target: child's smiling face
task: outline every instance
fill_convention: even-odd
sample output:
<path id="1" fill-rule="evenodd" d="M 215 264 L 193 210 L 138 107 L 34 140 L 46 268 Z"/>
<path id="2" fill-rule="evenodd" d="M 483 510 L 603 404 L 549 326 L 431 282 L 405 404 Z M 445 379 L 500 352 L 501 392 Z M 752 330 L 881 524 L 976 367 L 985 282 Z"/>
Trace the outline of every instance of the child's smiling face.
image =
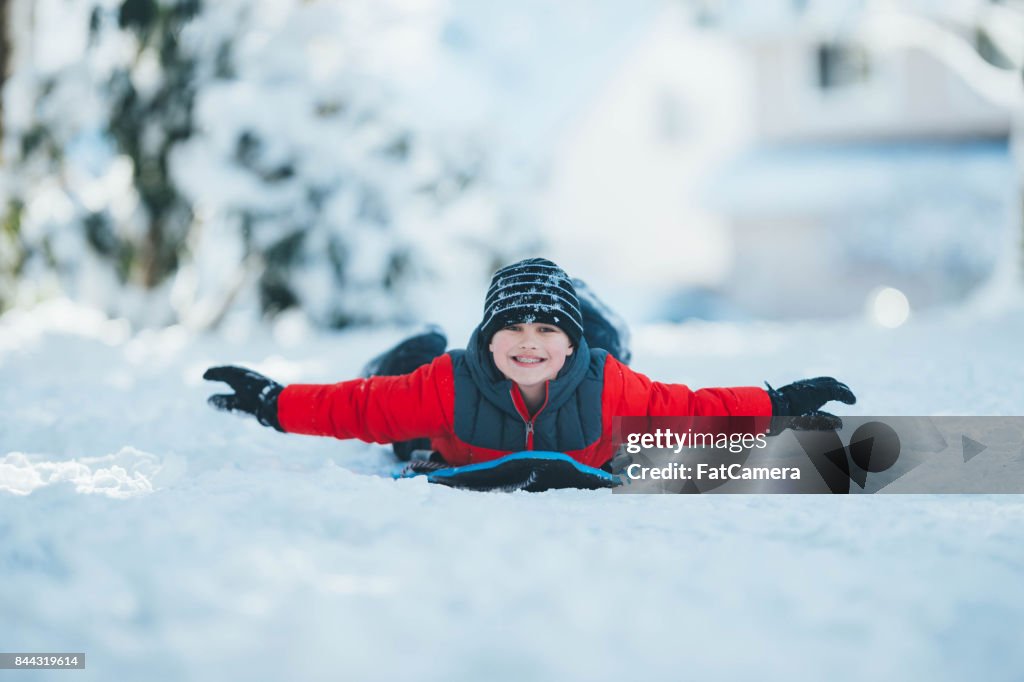
<path id="1" fill-rule="evenodd" d="M 559 327 L 545 323 L 525 323 L 509 325 L 495 333 L 489 345 L 495 364 L 504 376 L 523 388 L 542 386 L 548 381 L 555 378 L 564 365 L 567 357 L 573 353 L 573 347 L 569 338 Z"/>

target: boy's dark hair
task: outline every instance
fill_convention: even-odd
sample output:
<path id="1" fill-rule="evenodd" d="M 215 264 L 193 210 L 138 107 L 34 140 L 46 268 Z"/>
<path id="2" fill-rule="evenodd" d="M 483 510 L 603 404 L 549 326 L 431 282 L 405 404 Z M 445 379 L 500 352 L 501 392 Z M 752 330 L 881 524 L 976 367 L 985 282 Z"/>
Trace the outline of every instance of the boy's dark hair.
<path id="1" fill-rule="evenodd" d="M 574 347 L 578 345 L 583 332 L 582 313 L 576 291 L 569 276 L 556 264 L 544 258 L 530 258 L 507 266 L 497 271 L 492 278 L 485 301 L 483 320 L 480 326 L 482 341 L 487 344 L 496 332 L 512 324 L 547 323 L 556 326 L 566 333 Z"/>

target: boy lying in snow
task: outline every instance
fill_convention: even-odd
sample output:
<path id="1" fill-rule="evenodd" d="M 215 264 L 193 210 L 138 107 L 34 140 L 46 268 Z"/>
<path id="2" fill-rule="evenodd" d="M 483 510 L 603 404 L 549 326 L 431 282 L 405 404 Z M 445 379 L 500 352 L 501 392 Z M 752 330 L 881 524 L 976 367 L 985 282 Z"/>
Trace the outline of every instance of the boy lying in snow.
<path id="1" fill-rule="evenodd" d="M 235 393 L 210 396 L 209 402 L 218 409 L 248 413 L 279 431 L 395 444 L 395 453 L 406 460 L 413 449 L 431 448 L 452 466 L 492 460 L 523 449 L 564 452 L 582 464 L 600 468 L 615 456 L 611 424 L 614 416 L 791 416 L 788 427 L 829 430 L 841 426 L 840 419 L 819 409 L 833 399 L 852 405 L 856 398 L 847 386 L 828 376 L 801 381 L 777 389 L 752 387 L 691 389 L 684 385 L 655 382 L 629 368 L 625 341 L 609 321 L 609 313 L 583 286 L 550 261 L 536 257 L 507 266 L 494 274 L 485 300 L 483 320 L 473 333 L 466 349 L 445 352 L 446 338 L 436 330 L 408 339 L 371 363 L 370 377 L 326 385 L 281 385 L 249 369 L 229 365 L 206 370 L 204 378 L 229 384 Z"/>

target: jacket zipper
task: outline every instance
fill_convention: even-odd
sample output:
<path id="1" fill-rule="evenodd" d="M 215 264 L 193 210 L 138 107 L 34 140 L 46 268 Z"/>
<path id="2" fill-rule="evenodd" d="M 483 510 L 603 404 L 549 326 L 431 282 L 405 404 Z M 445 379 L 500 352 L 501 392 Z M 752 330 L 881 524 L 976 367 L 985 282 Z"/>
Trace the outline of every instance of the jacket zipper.
<path id="1" fill-rule="evenodd" d="M 524 422 L 526 427 L 525 436 L 525 450 L 533 450 L 533 442 L 534 428 L 536 420 L 546 406 L 549 398 L 548 391 L 549 384 L 545 383 L 545 401 L 532 418 L 528 418 L 528 413 L 521 395 L 514 384 L 510 390 L 513 403 Z M 520 407 L 521 403 L 522 409 Z"/>

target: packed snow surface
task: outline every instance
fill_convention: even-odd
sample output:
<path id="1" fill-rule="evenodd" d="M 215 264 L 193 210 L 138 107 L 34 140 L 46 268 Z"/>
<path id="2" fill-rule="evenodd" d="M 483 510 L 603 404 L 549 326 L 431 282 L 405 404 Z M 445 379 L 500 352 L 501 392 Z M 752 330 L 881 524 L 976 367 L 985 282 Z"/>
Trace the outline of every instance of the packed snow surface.
<path id="1" fill-rule="evenodd" d="M 199 378 L 210 364 L 243 363 L 284 382 L 330 382 L 354 377 L 364 362 L 411 330 L 316 334 L 293 324 L 262 332 L 196 337 L 179 328 L 133 334 L 124 323 L 59 302 L 0 317 L 0 640 L 6 652 L 86 652 L 85 672 L 19 672 L 19 679 L 147 680 L 399 680 L 880 679 L 1021 679 L 1024 612 L 1024 502 L 1019 496 L 895 495 L 819 496 L 614 495 L 608 491 L 482 494 L 429 485 L 423 479 L 391 480 L 393 462 L 386 447 L 278 433 L 208 407 L 204 399 L 217 388 Z M 697 386 L 777 384 L 828 373 L 848 382 L 861 400 L 844 415 L 1023 414 L 1024 369 L 1018 355 L 1024 317 L 1017 308 L 996 314 L 934 313 L 892 331 L 853 320 L 823 324 L 695 324 L 635 329 L 633 367 L 655 378 Z"/>

